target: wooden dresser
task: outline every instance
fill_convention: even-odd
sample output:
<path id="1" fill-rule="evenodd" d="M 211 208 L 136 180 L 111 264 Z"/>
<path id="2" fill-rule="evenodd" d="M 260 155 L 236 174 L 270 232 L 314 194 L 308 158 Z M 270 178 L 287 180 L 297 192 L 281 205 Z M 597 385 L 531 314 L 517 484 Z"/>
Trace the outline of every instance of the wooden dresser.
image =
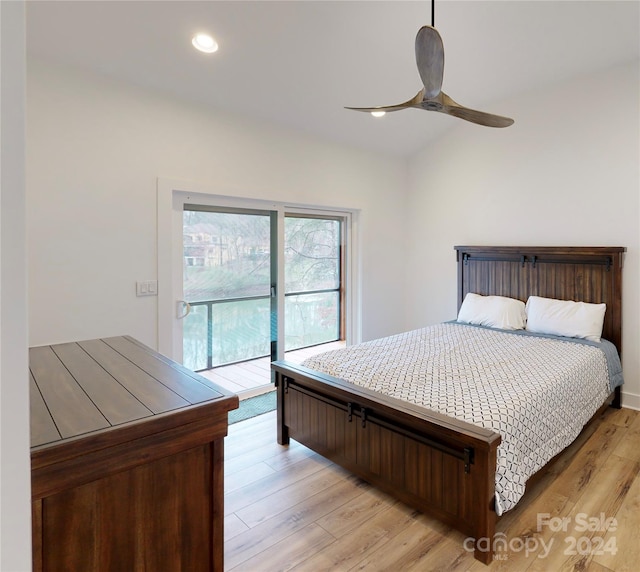
<path id="1" fill-rule="evenodd" d="M 30 348 L 31 445 L 33 532 L 33 569 L 37 571 L 93 572 L 98 571 L 223 571 L 223 440 L 228 428 L 228 411 L 239 407 L 237 397 L 128 336 Z"/>

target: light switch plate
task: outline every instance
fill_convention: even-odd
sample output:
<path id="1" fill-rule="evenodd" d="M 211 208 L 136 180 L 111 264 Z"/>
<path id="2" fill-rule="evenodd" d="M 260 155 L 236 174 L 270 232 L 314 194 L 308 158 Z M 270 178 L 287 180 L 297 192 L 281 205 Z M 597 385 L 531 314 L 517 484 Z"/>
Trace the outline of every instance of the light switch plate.
<path id="1" fill-rule="evenodd" d="M 136 295 L 140 297 L 141 296 L 157 296 L 157 281 L 152 280 L 150 281 L 136 281 Z"/>

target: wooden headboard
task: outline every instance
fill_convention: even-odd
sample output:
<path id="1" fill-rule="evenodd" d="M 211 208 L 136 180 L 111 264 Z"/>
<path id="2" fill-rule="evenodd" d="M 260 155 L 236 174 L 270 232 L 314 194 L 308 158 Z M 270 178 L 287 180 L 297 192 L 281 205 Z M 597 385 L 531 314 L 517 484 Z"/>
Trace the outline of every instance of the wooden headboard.
<path id="1" fill-rule="evenodd" d="M 621 274 L 625 247 L 544 247 L 456 246 L 458 267 L 458 310 L 467 292 L 472 292 L 484 295 L 501 295 L 519 299 L 525 302 L 530 295 L 594 303 L 603 303 L 607 305 L 602 337 L 615 344 L 621 355 L 622 343 L 622 278 Z"/>

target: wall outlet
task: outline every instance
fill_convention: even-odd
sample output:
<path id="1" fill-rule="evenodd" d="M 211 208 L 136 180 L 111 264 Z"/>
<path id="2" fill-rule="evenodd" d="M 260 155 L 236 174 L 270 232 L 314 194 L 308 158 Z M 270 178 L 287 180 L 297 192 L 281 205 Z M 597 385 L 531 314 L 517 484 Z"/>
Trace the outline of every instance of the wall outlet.
<path id="1" fill-rule="evenodd" d="M 140 281 L 136 282 L 136 295 L 140 297 L 141 296 L 157 296 L 157 280 L 152 280 L 150 281 Z"/>

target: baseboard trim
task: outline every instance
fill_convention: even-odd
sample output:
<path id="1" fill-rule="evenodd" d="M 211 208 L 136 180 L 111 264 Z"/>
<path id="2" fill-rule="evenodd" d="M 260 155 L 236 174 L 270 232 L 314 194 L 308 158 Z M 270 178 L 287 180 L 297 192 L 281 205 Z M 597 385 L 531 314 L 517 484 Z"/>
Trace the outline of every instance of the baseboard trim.
<path id="1" fill-rule="evenodd" d="M 622 407 L 636 410 L 640 411 L 640 395 L 629 393 L 622 391 Z"/>

